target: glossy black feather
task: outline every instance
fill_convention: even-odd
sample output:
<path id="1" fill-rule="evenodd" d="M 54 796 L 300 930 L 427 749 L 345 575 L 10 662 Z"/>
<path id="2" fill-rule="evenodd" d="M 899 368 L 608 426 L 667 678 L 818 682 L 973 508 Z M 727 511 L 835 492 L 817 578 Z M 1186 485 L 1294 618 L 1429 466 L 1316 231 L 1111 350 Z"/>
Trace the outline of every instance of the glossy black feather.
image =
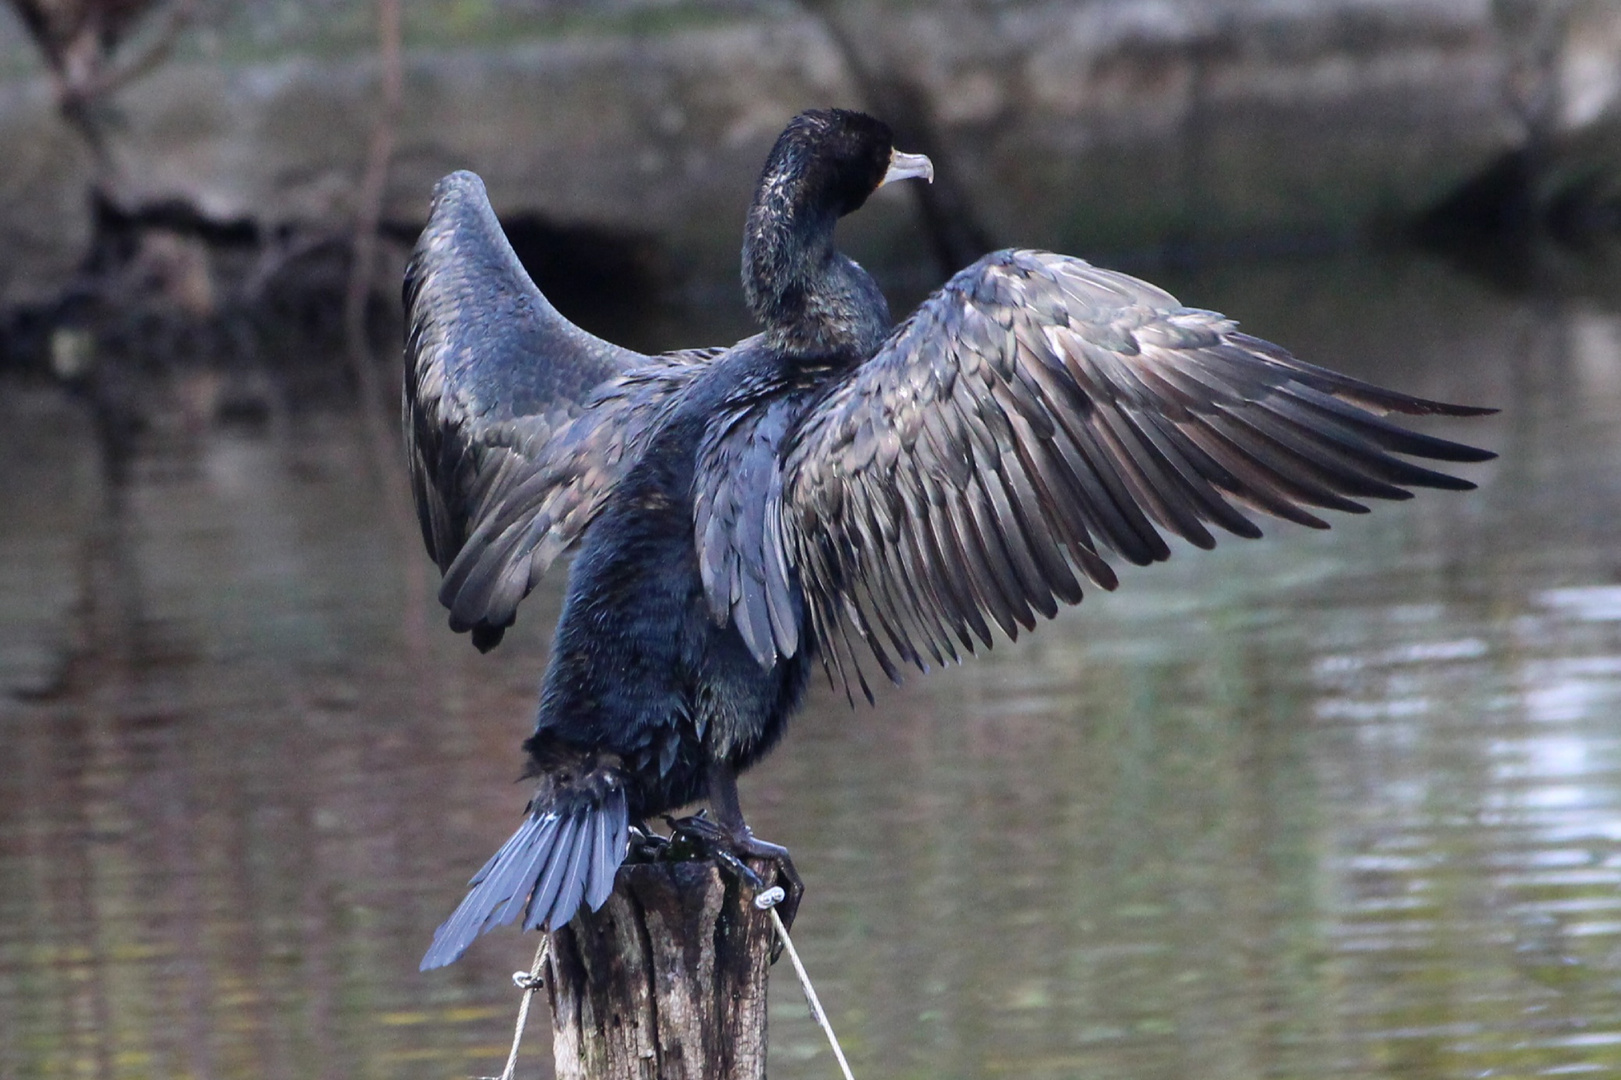
<path id="1" fill-rule="evenodd" d="M 1298 361 L 1283 349 L 1240 332 L 1219 314 L 1184 307 L 1152 285 L 1066 257 L 1037 251 L 1003 251 L 986 257 L 951 280 L 865 363 L 842 376 L 797 430 L 783 466 L 783 531 L 821 636 L 839 624 L 962 628 L 978 613 L 988 616 L 1010 635 L 1078 595 L 1073 572 L 1053 560 L 1052 536 L 1081 574 L 1113 587 L 1097 543 L 1140 565 L 1170 556 L 1161 529 L 1205 548 L 1215 544 L 1208 524 L 1245 537 L 1260 531 L 1237 507 L 1247 507 L 1313 527 L 1327 527 L 1311 507 L 1364 513 L 1363 498 L 1405 499 L 1413 486 L 1467 490 L 1473 484 L 1391 455 L 1458 461 L 1485 461 L 1490 453 L 1407 430 L 1378 415 L 1386 410 L 1418 415 L 1474 415 L 1489 411 L 1410 397 Z M 895 515 L 886 525 L 937 551 L 904 593 L 861 585 L 895 572 L 870 542 L 870 526 L 846 508 L 875 504 Z M 901 465 L 874 452 L 878 420 L 893 430 L 919 434 L 900 446 Z M 915 642 L 892 634 L 878 665 L 892 671 L 890 654 L 916 658 Z"/>
<path id="2" fill-rule="evenodd" d="M 419 969 L 426 971 L 454 962 L 481 933 L 524 916 L 526 929 L 543 924 L 549 918 L 558 918 L 557 926 L 571 917 L 583 897 L 599 907 L 612 888 L 613 875 L 622 861 L 628 838 L 628 808 L 622 780 L 612 769 L 590 770 L 582 779 L 536 807 L 491 860 L 469 881 L 470 891 L 452 915 L 439 927 Z"/>
<path id="3" fill-rule="evenodd" d="M 494 647 L 521 601 L 555 559 L 575 542 L 641 444 L 664 402 L 695 373 L 713 349 L 649 357 L 595 338 L 561 316 L 535 287 L 508 244 L 477 175 L 458 171 L 437 184 L 429 219 L 409 263 L 404 289 L 408 323 L 404 388 L 404 428 L 413 489 L 426 547 L 445 575 L 440 594 L 457 631 L 472 630 L 481 648 Z"/>
<path id="4" fill-rule="evenodd" d="M 762 333 L 728 348 L 648 358 L 604 343 L 562 320 L 516 266 L 475 177 L 460 173 L 443 181 L 407 281 L 406 431 L 425 542 L 444 574 L 440 594 L 455 626 L 492 645 L 538 578 L 565 549 L 578 548 L 527 752 L 538 787 L 525 823 L 472 880 L 467 898 L 439 931 L 423 966 L 448 964 L 484 929 L 523 917 L 524 926 L 554 928 L 610 895 L 630 824 L 718 791 L 717 810 L 736 807 L 734 777 L 771 749 L 797 705 L 814 659 L 852 696 L 873 697 L 864 664 L 898 680 L 904 668 L 950 662 L 1082 599 L 1082 578 L 1109 590 L 1119 583 L 1106 553 L 1143 565 L 1169 557 L 1171 535 L 1208 549 L 1219 531 L 1259 537 L 1252 510 L 1321 528 L 1320 508 L 1361 513 L 1364 499 L 1406 499 L 1414 487 L 1469 489 L 1469 482 L 1409 461 L 1480 462 L 1490 453 L 1400 427 L 1381 413 L 1472 415 L 1485 411 L 1411 397 L 1313 366 L 1145 282 L 1049 252 L 997 251 L 959 273 L 896 330 L 873 279 L 833 247 L 834 222 L 864 202 L 894 159 L 887 127 L 859 114 L 831 111 L 798 116 L 773 147 L 744 225 L 744 291 Z"/>

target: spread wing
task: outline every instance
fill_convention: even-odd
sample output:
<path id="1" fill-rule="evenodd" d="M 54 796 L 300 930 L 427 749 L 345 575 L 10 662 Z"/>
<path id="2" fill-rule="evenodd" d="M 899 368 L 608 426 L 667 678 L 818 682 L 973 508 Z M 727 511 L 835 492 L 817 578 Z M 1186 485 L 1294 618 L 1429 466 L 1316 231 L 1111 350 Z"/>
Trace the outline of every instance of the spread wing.
<path id="1" fill-rule="evenodd" d="M 698 351 L 651 358 L 596 338 L 565 319 L 536 288 L 506 240 L 477 175 L 459 171 L 438 182 L 428 223 L 411 258 L 405 284 L 408 333 L 405 355 L 404 428 L 415 500 L 425 544 L 444 575 L 440 595 L 455 630 L 471 630 L 480 649 L 492 648 L 515 618 L 515 608 L 554 560 L 578 538 L 661 413 L 661 408 L 701 366 L 707 354 Z"/>
<path id="2" fill-rule="evenodd" d="M 1220 314 L 1187 308 L 1153 285 L 1061 255 L 1005 250 L 986 257 L 948 281 L 873 357 L 838 383 L 802 419 L 785 446 L 766 538 L 741 553 L 756 572 L 740 576 L 743 585 L 797 572 L 814 636 L 828 664 L 861 680 L 856 654 L 870 651 L 892 679 L 900 662 L 939 663 L 991 641 L 992 623 L 1010 636 L 1082 597 L 1080 577 L 1108 589 L 1118 584 L 1103 550 L 1140 565 L 1168 558 L 1167 532 L 1209 549 L 1214 526 L 1246 538 L 1261 535 L 1246 509 L 1325 529 L 1316 508 L 1365 513 L 1361 498 L 1406 499 L 1414 486 L 1466 490 L 1474 485 L 1396 456 L 1474 463 L 1491 453 L 1410 431 L 1381 417 L 1385 413 L 1472 415 L 1491 411 L 1412 398 L 1301 362 L 1276 345 L 1242 334 Z M 793 642 L 756 632 L 749 646 L 762 661 L 793 651 Z M 777 625 L 768 607 L 783 590 L 763 586 L 754 627 Z"/>

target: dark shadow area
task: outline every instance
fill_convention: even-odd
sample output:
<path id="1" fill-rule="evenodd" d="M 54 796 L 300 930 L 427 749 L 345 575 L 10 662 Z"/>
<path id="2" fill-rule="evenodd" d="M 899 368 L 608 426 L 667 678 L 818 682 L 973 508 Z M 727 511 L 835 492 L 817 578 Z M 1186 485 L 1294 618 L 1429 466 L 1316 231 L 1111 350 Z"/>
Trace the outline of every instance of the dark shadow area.
<path id="1" fill-rule="evenodd" d="M 1417 218 L 1404 233 L 1406 238 L 1421 248 L 1441 254 L 1460 269 L 1512 292 L 1534 289 L 1554 281 L 1568 286 L 1614 262 L 1613 250 L 1621 240 L 1621 196 L 1613 170 L 1598 164 L 1562 168 L 1528 146 L 1508 151 Z"/>
<path id="2" fill-rule="evenodd" d="M 172 410 L 181 383 L 189 387 L 188 422 L 265 424 L 284 410 L 349 402 L 356 392 L 353 371 L 333 358 L 344 355 L 344 300 L 353 252 L 350 236 L 335 229 L 269 228 L 251 219 L 217 220 L 179 199 L 132 208 L 121 207 L 93 194 L 93 234 L 76 276 L 56 298 L 0 312 L 0 371 L 60 380 L 90 401 L 107 466 L 116 477 L 133 439 L 158 415 Z M 670 272 L 655 238 L 592 226 L 555 223 L 538 213 L 513 215 L 504 224 L 516 253 L 543 292 L 565 315 L 600 336 L 635 347 L 669 291 Z M 403 330 L 396 280 L 421 224 L 394 222 L 381 225 L 380 238 L 392 253 L 389 269 L 379 273 L 367 300 L 371 352 L 393 377 Z"/>
<path id="3" fill-rule="evenodd" d="M 593 333 L 631 348 L 654 348 L 643 341 L 664 306 L 672 301 L 675 277 L 665 250 L 656 235 L 595 225 L 559 222 L 535 210 L 503 215 L 500 224 L 521 264 L 548 300 L 566 317 Z M 380 235 L 407 250 L 414 245 L 425 222 L 399 220 L 381 223 Z"/>
<path id="4" fill-rule="evenodd" d="M 647 320 L 647 306 L 667 295 L 671 271 L 655 236 L 588 225 L 558 223 L 538 213 L 529 212 L 505 217 L 501 224 L 516 254 L 539 288 L 563 314 L 591 332 L 624 342 L 625 326 Z"/>
<path id="5" fill-rule="evenodd" d="M 181 200 L 125 209 L 92 194 L 92 236 L 77 273 L 57 297 L 0 312 L 0 372 L 59 381 L 88 402 L 108 476 L 119 480 L 134 440 L 155 423 L 175 422 L 187 429 L 223 425 L 264 426 L 295 407 L 347 403 L 354 397 L 353 373 L 333 357 L 342 356 L 344 295 L 351 259 L 349 238 L 333 230 L 272 229 L 251 220 L 216 220 Z M 400 331 L 398 300 L 378 288 L 369 299 L 371 336 L 377 356 L 397 347 Z"/>

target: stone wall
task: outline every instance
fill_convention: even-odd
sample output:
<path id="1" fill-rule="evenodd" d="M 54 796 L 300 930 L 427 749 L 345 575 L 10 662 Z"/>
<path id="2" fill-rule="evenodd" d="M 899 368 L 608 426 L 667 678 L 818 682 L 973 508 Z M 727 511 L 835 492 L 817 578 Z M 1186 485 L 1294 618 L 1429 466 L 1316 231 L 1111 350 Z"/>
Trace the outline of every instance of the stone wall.
<path id="1" fill-rule="evenodd" d="M 459 166 L 483 173 L 499 210 L 656 236 L 679 274 L 708 279 L 734 273 L 741 216 L 758 163 L 787 116 L 811 104 L 863 105 L 863 69 L 919 99 L 949 168 L 994 240 L 1103 254 L 1176 243 L 1214 246 L 1341 237 L 1412 216 L 1524 139 L 1535 118 L 1582 129 L 1613 123 L 1621 90 L 1621 6 L 1606 0 L 1164 0 L 969 0 L 931 5 L 870 0 L 813 7 L 733 5 L 697 23 L 607 24 L 464 45 L 451 37 L 409 50 L 406 112 L 386 215 L 399 223 L 421 221 L 433 179 Z M 348 215 L 375 98 L 376 62 L 364 52 L 310 50 L 266 59 L 183 56 L 120 94 L 119 199 L 129 207 L 181 197 L 214 219 L 338 223 Z M 87 162 L 55 120 L 42 80 L 22 77 L 0 85 L 0 145 L 19 148 L 0 168 L 6 246 L 28 254 L 0 272 L 0 299 L 51 290 L 83 244 Z M 881 267 L 915 260 L 919 240 L 905 196 L 891 193 L 850 224 L 846 246 Z"/>

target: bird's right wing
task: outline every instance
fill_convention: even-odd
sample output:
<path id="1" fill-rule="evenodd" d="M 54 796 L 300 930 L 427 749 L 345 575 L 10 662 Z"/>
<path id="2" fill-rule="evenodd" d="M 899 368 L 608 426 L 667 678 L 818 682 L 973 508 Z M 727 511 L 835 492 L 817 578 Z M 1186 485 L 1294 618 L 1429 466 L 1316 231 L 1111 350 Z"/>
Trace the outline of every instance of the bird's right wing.
<path id="1" fill-rule="evenodd" d="M 582 330 L 556 311 L 530 279 L 507 241 L 476 174 L 457 171 L 436 185 L 430 217 L 410 261 L 405 283 L 408 335 L 405 353 L 404 428 L 415 500 L 426 547 L 444 574 L 439 596 L 456 631 L 470 631 L 481 650 L 495 646 L 517 607 L 553 561 L 579 537 L 663 410 L 709 354 L 699 351 L 651 357 L 613 345 Z"/>
<path id="2" fill-rule="evenodd" d="M 1363 512 L 1359 498 L 1404 499 L 1412 487 L 1467 489 L 1474 485 L 1395 455 L 1454 462 L 1485 461 L 1489 452 L 1413 432 L 1382 418 L 1381 413 L 1472 415 L 1490 411 L 1413 398 L 1305 363 L 1215 313 L 1188 308 L 1147 282 L 1044 251 L 1004 251 L 987 256 L 949 281 L 870 359 L 828 390 L 787 439 L 760 542 L 740 532 L 735 612 L 751 603 L 770 614 L 773 576 L 797 575 L 824 661 L 843 671 L 869 649 L 892 679 L 900 662 L 938 662 L 990 641 L 993 622 L 1010 635 L 1082 597 L 1077 573 L 1108 589 L 1117 579 L 1099 552 L 1106 547 L 1139 566 L 1170 556 L 1162 529 L 1206 549 L 1215 543 L 1209 524 L 1248 538 L 1261 533 L 1240 507 L 1326 529 L 1314 508 Z M 763 663 L 799 644 L 775 639 L 776 619 L 739 620 L 747 642 Z"/>

